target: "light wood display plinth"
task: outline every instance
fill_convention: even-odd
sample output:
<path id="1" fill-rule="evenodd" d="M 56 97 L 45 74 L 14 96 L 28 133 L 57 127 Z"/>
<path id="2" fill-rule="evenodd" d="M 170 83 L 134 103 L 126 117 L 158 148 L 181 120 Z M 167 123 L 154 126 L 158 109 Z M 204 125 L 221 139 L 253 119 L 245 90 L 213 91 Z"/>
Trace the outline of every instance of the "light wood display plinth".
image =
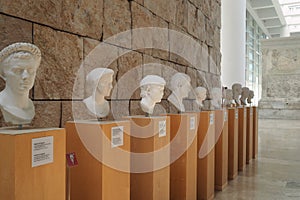
<path id="1" fill-rule="evenodd" d="M 228 181 L 228 113 L 227 109 L 223 109 L 225 110 L 216 110 L 215 113 L 215 129 L 216 137 L 215 135 L 217 142 L 215 148 L 215 189 L 218 190 L 222 191 L 227 185 Z"/>
<path id="2" fill-rule="evenodd" d="M 170 168 L 170 199 L 175 200 L 196 200 L 197 198 L 197 134 L 198 122 L 196 113 L 185 113 L 183 114 L 169 114 L 171 126 L 170 130 L 171 136 L 171 161 L 173 161 Z"/>
<path id="3" fill-rule="evenodd" d="M 149 154 L 144 161 L 137 159 L 131 159 L 131 167 L 135 171 L 140 171 L 140 173 L 131 172 L 131 184 L 130 188 L 131 194 L 131 200 L 156 200 L 169 199 L 170 197 L 170 148 L 168 146 L 170 142 L 170 118 L 166 116 L 149 117 L 139 116 L 131 116 L 125 118 L 130 120 L 131 124 L 131 151 L 134 153 L 140 153 Z M 142 173 L 146 168 L 146 172 Z"/>
<path id="4" fill-rule="evenodd" d="M 235 179 L 237 177 L 238 171 L 238 109 L 234 108 L 228 108 L 228 179 L 231 180 Z"/>
<path id="5" fill-rule="evenodd" d="M 253 109 L 253 159 L 256 159 L 258 154 L 258 107 L 254 106 L 252 107 Z"/>
<path id="6" fill-rule="evenodd" d="M 247 126 L 246 139 L 246 163 L 249 164 L 253 157 L 253 108 L 251 107 L 247 107 L 247 123 L 246 128 Z"/>
<path id="7" fill-rule="evenodd" d="M 243 171 L 245 169 L 246 165 L 246 141 L 247 115 L 247 111 L 246 107 L 239 107 L 238 109 L 239 113 L 239 117 L 238 134 L 238 169 L 239 171 Z"/>
<path id="8" fill-rule="evenodd" d="M 65 183 L 66 185 L 65 172 L 65 147 L 66 137 L 64 129 L 27 129 L 19 130 L 11 128 L 0 129 L 0 200 L 65 200 Z M 46 164 L 40 164 L 43 160 Z"/>
<path id="9" fill-rule="evenodd" d="M 89 121 L 77 121 L 75 122 L 66 122 L 67 142 L 67 152 L 69 153 L 74 152 L 78 161 L 78 166 L 69 168 L 70 190 L 70 200 L 120 200 L 130 200 L 130 137 L 130 121 L 107 122 Z"/>
<path id="10" fill-rule="evenodd" d="M 198 153 L 197 170 L 197 200 L 209 200 L 214 198 L 214 189 L 215 185 L 214 183 L 215 177 L 214 179 L 215 171 L 215 148 L 214 150 L 215 142 L 215 120 L 214 111 L 204 111 L 200 113 L 200 117 L 197 136 L 198 136 L 198 140 L 197 149 Z"/>

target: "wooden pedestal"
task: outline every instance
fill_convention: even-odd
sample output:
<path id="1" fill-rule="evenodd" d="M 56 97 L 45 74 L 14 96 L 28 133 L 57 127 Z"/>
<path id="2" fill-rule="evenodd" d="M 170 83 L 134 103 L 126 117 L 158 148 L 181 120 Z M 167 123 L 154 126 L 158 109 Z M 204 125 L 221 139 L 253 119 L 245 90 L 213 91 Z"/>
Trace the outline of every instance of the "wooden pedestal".
<path id="1" fill-rule="evenodd" d="M 236 178 L 238 173 L 238 109 L 234 108 L 229 108 L 228 111 L 228 179 L 231 180 Z"/>
<path id="2" fill-rule="evenodd" d="M 0 200 L 65 200 L 65 153 L 65 143 L 66 141 L 64 129 L 25 129 L 21 130 L 11 129 L 0 129 L 0 136 Z M 53 162 L 38 166 L 33 165 L 33 157 L 40 159 L 49 158 L 49 155 L 53 155 Z M 44 149 L 53 150 L 53 153 L 48 154 Z M 42 141 L 46 138 L 51 138 L 52 142 Z M 42 150 L 38 154 L 34 151 L 38 148 Z M 35 140 L 41 140 L 37 144 Z M 33 148 L 35 145 L 35 150 Z"/>
<path id="3" fill-rule="evenodd" d="M 256 159 L 258 154 L 258 107 L 254 107 L 254 106 L 252 107 L 253 111 L 253 159 Z"/>
<path id="4" fill-rule="evenodd" d="M 131 120 L 131 151 L 135 153 L 146 154 L 150 154 L 145 156 L 143 160 L 131 158 L 131 169 L 134 169 L 131 174 L 131 184 L 130 188 L 131 194 L 131 200 L 161 200 L 170 198 L 169 191 L 170 193 L 170 147 L 168 146 L 170 142 L 170 119 L 166 116 L 153 117 L 133 116 L 127 118 Z M 141 173 L 133 173 L 137 171 Z"/>
<path id="5" fill-rule="evenodd" d="M 239 117 L 238 134 L 238 169 L 239 171 L 243 171 L 245 169 L 246 165 L 246 137 L 247 113 L 247 109 L 244 107 L 239 107 L 238 109 L 239 113 Z"/>
<path id="6" fill-rule="evenodd" d="M 176 161 L 171 164 L 170 171 L 170 199 L 175 200 L 197 200 L 197 134 L 198 122 L 196 113 L 187 113 L 185 114 L 169 114 L 171 126 L 170 130 L 171 138 L 171 161 Z"/>
<path id="7" fill-rule="evenodd" d="M 75 200 L 130 200 L 130 144 L 130 122 L 128 121 L 111 122 L 85 121 L 78 121 L 74 122 L 66 122 L 67 142 L 67 153 L 75 152 L 78 162 L 78 166 L 69 168 L 70 190 L 70 199 Z M 121 169 L 124 171 L 119 171 Z"/>
<path id="8" fill-rule="evenodd" d="M 200 113 L 198 130 L 197 135 L 198 133 L 198 140 L 197 149 L 198 153 L 197 170 L 197 200 L 209 200 L 214 198 L 214 189 L 215 183 L 214 185 L 215 161 L 215 151 L 214 147 L 215 143 L 215 122 L 214 111 L 204 111 Z"/>
<path id="9" fill-rule="evenodd" d="M 249 164 L 253 157 L 253 111 L 252 107 L 247 107 L 247 123 L 246 128 L 247 126 L 246 139 L 246 163 Z"/>
<path id="10" fill-rule="evenodd" d="M 217 190 L 221 190 L 221 191 L 227 186 L 228 180 L 228 113 L 227 109 L 223 109 L 225 110 L 216 110 L 215 113 L 215 129 L 216 137 L 215 135 L 217 142 L 215 148 L 215 189 Z"/>

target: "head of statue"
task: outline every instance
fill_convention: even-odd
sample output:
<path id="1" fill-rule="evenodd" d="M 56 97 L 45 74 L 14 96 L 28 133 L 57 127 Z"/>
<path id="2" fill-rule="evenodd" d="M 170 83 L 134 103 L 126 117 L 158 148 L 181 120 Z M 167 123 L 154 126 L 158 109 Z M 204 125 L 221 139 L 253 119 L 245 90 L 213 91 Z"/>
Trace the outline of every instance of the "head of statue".
<path id="1" fill-rule="evenodd" d="M 247 100 L 248 103 L 252 103 L 252 99 L 254 98 L 254 91 L 253 90 L 249 90 L 249 94 Z"/>
<path id="2" fill-rule="evenodd" d="M 152 102 L 160 102 L 163 96 L 164 92 L 164 88 L 166 84 L 166 82 L 162 77 L 155 75 L 147 75 L 141 80 L 140 85 L 141 92 L 140 95 L 143 98 L 147 98 L 151 99 Z"/>
<path id="3" fill-rule="evenodd" d="M 233 98 L 233 93 L 231 89 L 226 89 L 225 92 L 225 99 L 230 100 L 234 99 Z"/>
<path id="4" fill-rule="evenodd" d="M 242 85 L 238 83 L 234 83 L 232 86 L 233 98 L 238 98 L 239 96 L 240 94 L 241 96 L 242 90 Z"/>
<path id="5" fill-rule="evenodd" d="M 207 89 L 203 87 L 198 87 L 194 89 L 194 91 L 196 99 L 197 104 L 200 104 L 200 106 L 205 99 L 206 99 L 207 95 Z"/>
<path id="6" fill-rule="evenodd" d="M 6 89 L 10 90 L 14 93 L 20 95 L 28 94 L 29 90 L 33 87 L 36 74 L 36 72 L 40 64 L 41 60 L 41 53 L 38 47 L 32 44 L 28 43 L 15 43 L 10 45 L 3 49 L 0 53 L 0 76 L 5 80 L 6 84 Z"/>
<path id="7" fill-rule="evenodd" d="M 173 75 L 170 82 L 170 88 L 174 94 L 183 98 L 184 98 L 188 97 L 189 93 L 191 90 L 191 81 L 190 77 L 186 74 L 182 73 L 177 73 Z"/>
<path id="8" fill-rule="evenodd" d="M 249 91 L 250 91 L 248 87 L 243 87 L 242 90 L 241 94 L 242 98 L 246 98 L 245 99 L 249 96 Z"/>
<path id="9" fill-rule="evenodd" d="M 92 89 L 93 93 L 97 93 L 103 96 L 109 96 L 112 88 L 112 86 L 114 71 L 110 69 L 106 68 L 95 68 L 87 75 L 86 80 L 88 84 Z"/>

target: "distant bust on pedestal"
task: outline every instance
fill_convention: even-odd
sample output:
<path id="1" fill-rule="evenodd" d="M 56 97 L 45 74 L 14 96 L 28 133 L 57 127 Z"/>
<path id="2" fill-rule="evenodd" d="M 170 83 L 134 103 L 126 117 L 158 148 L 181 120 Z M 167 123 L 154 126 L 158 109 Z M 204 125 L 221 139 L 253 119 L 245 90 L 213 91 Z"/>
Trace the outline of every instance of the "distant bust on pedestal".
<path id="1" fill-rule="evenodd" d="M 239 98 L 242 92 L 242 85 L 238 83 L 236 83 L 232 85 L 233 98 L 235 102 L 237 107 L 241 105 Z"/>
<path id="2" fill-rule="evenodd" d="M 232 104 L 233 98 L 233 93 L 231 89 L 226 89 L 225 92 L 225 96 L 224 105 L 227 107 L 231 107 L 233 103 Z"/>
<path id="3" fill-rule="evenodd" d="M 4 90 L 0 92 L 0 107 L 5 121 L 14 124 L 22 125 L 23 124 L 27 124 L 31 122 L 35 114 L 35 109 L 33 103 L 29 98 L 29 90 L 33 87 L 36 73 L 41 61 L 41 53 L 38 47 L 32 44 L 28 43 L 15 43 L 3 49 L 0 53 L 0 76 L 5 80 L 6 84 Z"/>
<path id="4" fill-rule="evenodd" d="M 164 92 L 164 88 L 166 84 L 166 82 L 162 77 L 155 75 L 147 75 L 141 80 L 140 85 L 141 92 L 140 97 L 141 95 L 142 99 L 140 103 L 142 110 L 149 115 L 153 114 L 153 111 L 156 103 L 160 102 L 163 96 Z"/>
<path id="5" fill-rule="evenodd" d="M 105 98 L 105 97 L 109 96 L 112 88 L 112 84 L 114 71 L 110 69 L 104 68 L 97 68 L 93 70 L 87 75 L 86 80 L 88 84 L 86 90 L 88 90 L 92 89 L 92 95 L 85 99 L 83 101 L 86 106 L 90 112 L 98 118 L 102 118 L 107 116 L 108 115 L 110 110 L 109 103 Z"/>
<path id="6" fill-rule="evenodd" d="M 248 104 L 252 104 L 252 100 L 254 97 L 254 91 L 253 90 L 249 90 L 249 94 L 247 100 L 247 101 Z"/>
<path id="7" fill-rule="evenodd" d="M 246 99 L 249 97 L 249 88 L 247 87 L 243 87 L 242 89 L 241 98 L 240 96 L 240 101 L 242 105 L 247 105 Z"/>
<path id="8" fill-rule="evenodd" d="M 187 75 L 183 73 L 177 73 L 172 76 L 170 84 L 170 88 L 172 92 L 170 96 L 168 97 L 168 101 L 172 103 L 179 111 L 180 112 L 185 112 L 185 108 L 183 103 L 183 99 L 187 97 L 191 89 L 190 81 L 191 81 L 190 77 Z"/>
<path id="9" fill-rule="evenodd" d="M 198 87 L 194 89 L 195 96 L 196 98 L 195 102 L 196 102 L 200 109 L 203 107 L 203 101 L 206 99 L 207 95 L 207 89 L 203 87 Z"/>
<path id="10" fill-rule="evenodd" d="M 222 89 L 220 88 L 214 87 L 216 88 L 212 88 L 211 93 L 212 100 L 211 103 L 213 109 L 219 109 L 221 108 L 222 96 Z"/>

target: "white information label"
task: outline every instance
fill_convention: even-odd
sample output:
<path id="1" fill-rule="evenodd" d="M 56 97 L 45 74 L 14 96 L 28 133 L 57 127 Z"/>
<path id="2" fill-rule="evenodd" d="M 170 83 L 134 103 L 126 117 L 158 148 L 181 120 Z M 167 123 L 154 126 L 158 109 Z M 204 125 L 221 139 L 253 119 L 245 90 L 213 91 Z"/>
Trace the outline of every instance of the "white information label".
<path id="1" fill-rule="evenodd" d="M 190 117 L 190 130 L 195 130 L 195 122 L 196 124 L 195 120 L 196 121 L 195 117 Z"/>
<path id="2" fill-rule="evenodd" d="M 236 108 L 235 113 L 235 119 L 238 119 L 238 110 Z"/>
<path id="3" fill-rule="evenodd" d="M 53 158 L 53 136 L 50 136 L 46 137 L 36 138 L 32 139 L 32 167 L 35 167 L 47 164 L 52 163 L 54 159 Z"/>
<path id="4" fill-rule="evenodd" d="M 224 122 L 228 121 L 228 115 L 227 111 L 224 111 Z"/>
<path id="5" fill-rule="evenodd" d="M 214 114 L 212 112 L 210 115 L 210 125 L 214 124 Z"/>
<path id="6" fill-rule="evenodd" d="M 159 137 L 163 137 L 166 136 L 166 120 L 162 120 L 164 121 L 159 121 Z"/>
<path id="7" fill-rule="evenodd" d="M 122 126 L 118 126 L 116 127 L 112 127 L 111 132 L 111 147 L 114 148 L 119 146 L 123 146 L 124 144 L 124 127 Z"/>

